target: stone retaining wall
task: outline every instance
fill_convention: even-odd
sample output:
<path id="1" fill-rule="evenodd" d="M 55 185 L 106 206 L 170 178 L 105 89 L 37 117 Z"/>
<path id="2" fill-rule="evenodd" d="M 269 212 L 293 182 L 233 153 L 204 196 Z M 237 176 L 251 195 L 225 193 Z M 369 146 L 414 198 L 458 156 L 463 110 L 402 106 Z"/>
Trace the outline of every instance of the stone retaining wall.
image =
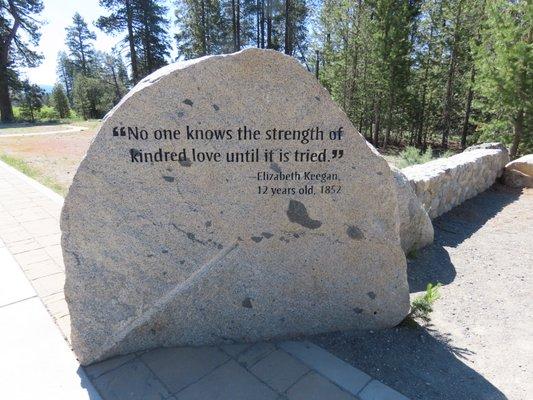
<path id="1" fill-rule="evenodd" d="M 432 220 L 468 199 L 489 188 L 502 173 L 505 166 L 509 161 L 508 151 L 501 145 L 491 148 L 473 148 L 451 157 L 439 159 L 427 163 L 411 166 L 403 169 L 402 171 L 410 182 L 413 189 Z"/>

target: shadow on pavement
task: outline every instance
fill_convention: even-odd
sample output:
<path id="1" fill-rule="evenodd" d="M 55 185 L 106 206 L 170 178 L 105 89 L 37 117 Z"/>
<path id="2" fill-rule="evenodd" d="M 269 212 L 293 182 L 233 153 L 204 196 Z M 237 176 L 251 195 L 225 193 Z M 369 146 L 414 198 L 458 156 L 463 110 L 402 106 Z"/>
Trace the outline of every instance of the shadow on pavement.
<path id="1" fill-rule="evenodd" d="M 77 375 L 79 376 L 80 380 L 80 386 L 86 390 L 87 398 L 87 399 L 92 400 L 103 400 L 102 398 L 91 382 L 84 369 L 80 366 L 77 371 Z"/>
<path id="2" fill-rule="evenodd" d="M 433 244 L 421 250 L 415 259 L 408 260 L 408 280 L 411 293 L 425 290 L 428 283 L 435 283 L 439 282 L 445 285 L 451 283 L 455 278 L 456 272 L 445 247 L 456 247 L 475 233 L 489 220 L 498 214 L 504 207 L 518 199 L 521 194 L 521 190 L 507 188 L 506 186 L 496 184 L 486 191 L 469 200 L 434 220 L 435 239 Z"/>
<path id="3" fill-rule="evenodd" d="M 394 328 L 375 332 L 363 332 L 357 331 L 316 336 L 312 341 L 328 350 L 340 358 L 393 388 L 411 399 L 436 400 L 504 400 L 506 396 L 481 375 L 464 363 L 461 359 L 471 354 L 469 350 L 451 346 L 447 338 L 432 332 L 431 326 L 425 328 L 420 326 L 414 321 Z"/>

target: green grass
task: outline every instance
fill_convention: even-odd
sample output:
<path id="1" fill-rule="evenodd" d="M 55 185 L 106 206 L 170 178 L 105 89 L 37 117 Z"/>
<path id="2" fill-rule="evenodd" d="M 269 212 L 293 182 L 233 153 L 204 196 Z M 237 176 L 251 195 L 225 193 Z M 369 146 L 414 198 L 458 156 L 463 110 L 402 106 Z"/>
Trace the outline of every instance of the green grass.
<path id="1" fill-rule="evenodd" d="M 21 159 L 2 153 L 0 155 L 0 159 L 7 164 L 23 173 L 29 177 L 34 179 L 38 181 L 44 185 L 48 187 L 60 195 L 65 196 L 67 189 L 61 185 L 53 179 L 49 177 L 44 175 L 25 161 Z"/>

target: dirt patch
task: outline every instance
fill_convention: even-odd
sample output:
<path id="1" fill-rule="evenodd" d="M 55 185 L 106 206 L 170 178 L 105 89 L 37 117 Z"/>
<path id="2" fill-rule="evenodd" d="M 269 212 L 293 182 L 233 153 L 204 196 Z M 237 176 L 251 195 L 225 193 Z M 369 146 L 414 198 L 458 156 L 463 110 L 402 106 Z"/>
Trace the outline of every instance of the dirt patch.
<path id="1" fill-rule="evenodd" d="M 429 325 L 403 324 L 393 329 L 374 332 L 335 333 L 316 337 L 312 340 L 348 362 L 389 385 L 412 399 L 528 399 L 533 390 L 531 371 L 533 360 L 533 303 L 531 292 L 533 257 L 533 190 L 517 191 L 496 185 L 490 189 L 435 220 L 435 243 L 420 252 L 417 258 L 408 262 L 409 285 L 413 295 L 425 289 L 427 283 L 442 282 L 443 286 Z"/>
<path id="2" fill-rule="evenodd" d="M 69 133 L 34 136 L 8 137 L 0 137 L 0 153 L 4 153 L 14 157 L 22 159 L 45 176 L 53 180 L 66 190 L 70 185 L 78 166 L 85 154 L 91 142 L 97 131 L 95 128 L 76 133 Z"/>

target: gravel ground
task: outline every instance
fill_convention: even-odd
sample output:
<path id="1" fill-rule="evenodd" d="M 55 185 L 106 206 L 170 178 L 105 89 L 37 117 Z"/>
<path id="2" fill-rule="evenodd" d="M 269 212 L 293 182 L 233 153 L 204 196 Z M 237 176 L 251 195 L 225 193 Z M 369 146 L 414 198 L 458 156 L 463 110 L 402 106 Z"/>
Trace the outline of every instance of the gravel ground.
<path id="1" fill-rule="evenodd" d="M 533 190 L 513 190 L 497 184 L 490 189 L 435 220 L 435 242 L 420 252 L 416 258 L 408 263 L 409 284 L 412 296 L 423 290 L 428 282 L 442 282 L 441 299 L 437 302 L 429 324 L 410 322 L 385 331 L 335 333 L 314 337 L 312 341 L 413 399 L 508 399 L 525 400 L 533 398 L 533 296 L 531 283 L 533 274 Z"/>

